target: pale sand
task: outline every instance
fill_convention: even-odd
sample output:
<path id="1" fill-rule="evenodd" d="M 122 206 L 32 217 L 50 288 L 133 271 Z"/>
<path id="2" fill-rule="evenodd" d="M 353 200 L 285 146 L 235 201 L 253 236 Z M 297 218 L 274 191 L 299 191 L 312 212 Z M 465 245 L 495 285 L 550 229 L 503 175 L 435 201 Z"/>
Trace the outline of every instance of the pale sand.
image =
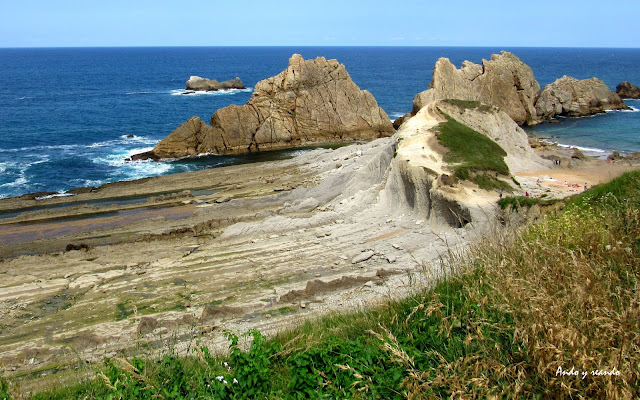
<path id="1" fill-rule="evenodd" d="M 614 163 L 610 163 L 599 159 L 592 159 L 581 163 L 581 165 L 569 168 L 559 168 L 542 170 L 526 171 L 515 174 L 517 180 L 521 183 L 523 192 L 527 191 L 532 195 L 537 196 L 546 193 L 551 197 L 564 197 L 584 191 L 585 183 L 588 189 L 595 185 L 608 182 L 626 172 L 640 169 L 640 163 L 627 161 Z"/>

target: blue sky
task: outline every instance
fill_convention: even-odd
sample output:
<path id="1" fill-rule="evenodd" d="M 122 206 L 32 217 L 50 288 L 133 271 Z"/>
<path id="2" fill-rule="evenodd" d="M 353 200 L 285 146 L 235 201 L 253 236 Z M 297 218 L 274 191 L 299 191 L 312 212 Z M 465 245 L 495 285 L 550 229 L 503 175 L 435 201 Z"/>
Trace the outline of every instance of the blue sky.
<path id="1" fill-rule="evenodd" d="M 518 1 L 470 0 L 434 1 L 324 0 L 320 1 L 288 0 L 184 1 L 112 0 L 98 1 L 46 0 L 0 0 L 0 47 L 147 46 L 348 46 L 355 45 L 378 46 L 531 46 L 556 47 L 640 47 L 640 0 L 597 1 L 591 0 Z"/>

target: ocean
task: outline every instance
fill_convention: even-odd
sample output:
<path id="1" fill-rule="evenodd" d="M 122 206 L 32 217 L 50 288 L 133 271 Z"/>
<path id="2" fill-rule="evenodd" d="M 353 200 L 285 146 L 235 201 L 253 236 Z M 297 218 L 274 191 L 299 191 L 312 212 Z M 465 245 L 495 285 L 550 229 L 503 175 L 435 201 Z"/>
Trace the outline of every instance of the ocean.
<path id="1" fill-rule="evenodd" d="M 465 59 L 478 63 L 501 50 L 511 51 L 531 67 L 541 87 L 565 75 L 581 79 L 599 77 L 611 88 L 626 80 L 640 86 L 640 49 L 489 48 L 434 47 L 181 47 L 155 48 L 74 48 L 0 49 L 0 198 L 42 191 L 63 193 L 73 188 L 200 169 L 236 163 L 291 156 L 302 149 L 255 156 L 210 156 L 163 162 L 125 162 L 125 157 L 150 149 L 189 117 L 196 115 L 208 122 L 214 111 L 231 104 L 243 104 L 250 98 L 254 84 L 285 69 L 292 54 L 299 53 L 308 59 L 322 56 L 335 59 L 344 64 L 355 83 L 362 89 L 369 90 L 392 119 L 410 112 L 414 95 L 428 88 L 434 64 L 439 57 L 448 57 L 458 68 Z M 640 151 L 640 101 L 631 100 L 626 103 L 634 109 L 629 112 L 612 112 L 591 117 L 563 119 L 560 124 L 543 124 L 526 130 L 565 145 L 581 146 L 588 154 L 605 155 L 614 150 L 625 152 Z M 192 74 L 222 81 L 240 77 L 248 89 L 183 95 L 186 81 Z"/>

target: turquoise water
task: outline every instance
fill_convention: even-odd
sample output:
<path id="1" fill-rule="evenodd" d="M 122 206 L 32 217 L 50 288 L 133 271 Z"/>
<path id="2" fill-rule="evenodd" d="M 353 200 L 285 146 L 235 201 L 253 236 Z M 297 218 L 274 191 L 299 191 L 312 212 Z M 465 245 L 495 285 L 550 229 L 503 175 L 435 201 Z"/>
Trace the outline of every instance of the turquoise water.
<path id="1" fill-rule="evenodd" d="M 220 48 L 69 48 L 47 49 L 0 49 L 0 198 L 39 191 L 62 192 L 77 187 L 213 167 L 253 160 L 249 157 L 208 156 L 187 160 L 127 163 L 123 160 L 132 154 L 148 150 L 189 117 L 197 115 L 207 122 L 216 109 L 232 104 L 243 104 L 250 98 L 254 84 L 285 69 L 292 53 L 301 53 L 306 59 L 321 56 L 335 59 L 344 64 L 357 85 L 370 91 L 392 119 L 411 111 L 412 97 L 429 86 L 433 67 L 439 57 L 448 57 L 458 67 L 465 59 L 478 63 L 503 49 L 497 48 L 300 47 Z M 612 89 L 624 79 L 640 85 L 640 49 L 562 49 L 506 48 L 531 66 L 539 83 L 545 85 L 564 75 L 580 78 L 600 77 Z M 528 130 L 562 143 L 604 150 L 640 151 L 640 112 L 616 112 L 582 119 L 566 119 L 560 124 L 544 124 Z M 185 82 L 192 74 L 222 80 L 240 77 L 249 89 L 207 94 L 181 95 Z M 638 101 L 629 101 L 629 105 L 640 109 Z"/>

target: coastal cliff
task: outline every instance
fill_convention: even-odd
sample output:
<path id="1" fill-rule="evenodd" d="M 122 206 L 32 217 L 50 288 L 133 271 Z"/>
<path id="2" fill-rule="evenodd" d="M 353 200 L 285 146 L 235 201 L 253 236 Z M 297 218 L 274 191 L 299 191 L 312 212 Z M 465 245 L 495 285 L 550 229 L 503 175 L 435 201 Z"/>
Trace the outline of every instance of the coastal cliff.
<path id="1" fill-rule="evenodd" d="M 196 116 L 184 123 L 159 143 L 152 151 L 134 156 L 133 159 L 144 159 L 179 158 L 203 153 L 222 154 L 239 154 L 314 144 L 348 142 L 359 140 L 369 140 L 392 135 L 394 129 L 386 113 L 379 106 L 371 93 L 358 87 L 352 80 L 343 64 L 320 57 L 313 60 L 305 60 L 297 53 L 290 58 L 288 68 L 276 76 L 258 82 L 250 100 L 243 106 L 232 105 L 218 110 L 213 115 L 208 126 Z"/>

